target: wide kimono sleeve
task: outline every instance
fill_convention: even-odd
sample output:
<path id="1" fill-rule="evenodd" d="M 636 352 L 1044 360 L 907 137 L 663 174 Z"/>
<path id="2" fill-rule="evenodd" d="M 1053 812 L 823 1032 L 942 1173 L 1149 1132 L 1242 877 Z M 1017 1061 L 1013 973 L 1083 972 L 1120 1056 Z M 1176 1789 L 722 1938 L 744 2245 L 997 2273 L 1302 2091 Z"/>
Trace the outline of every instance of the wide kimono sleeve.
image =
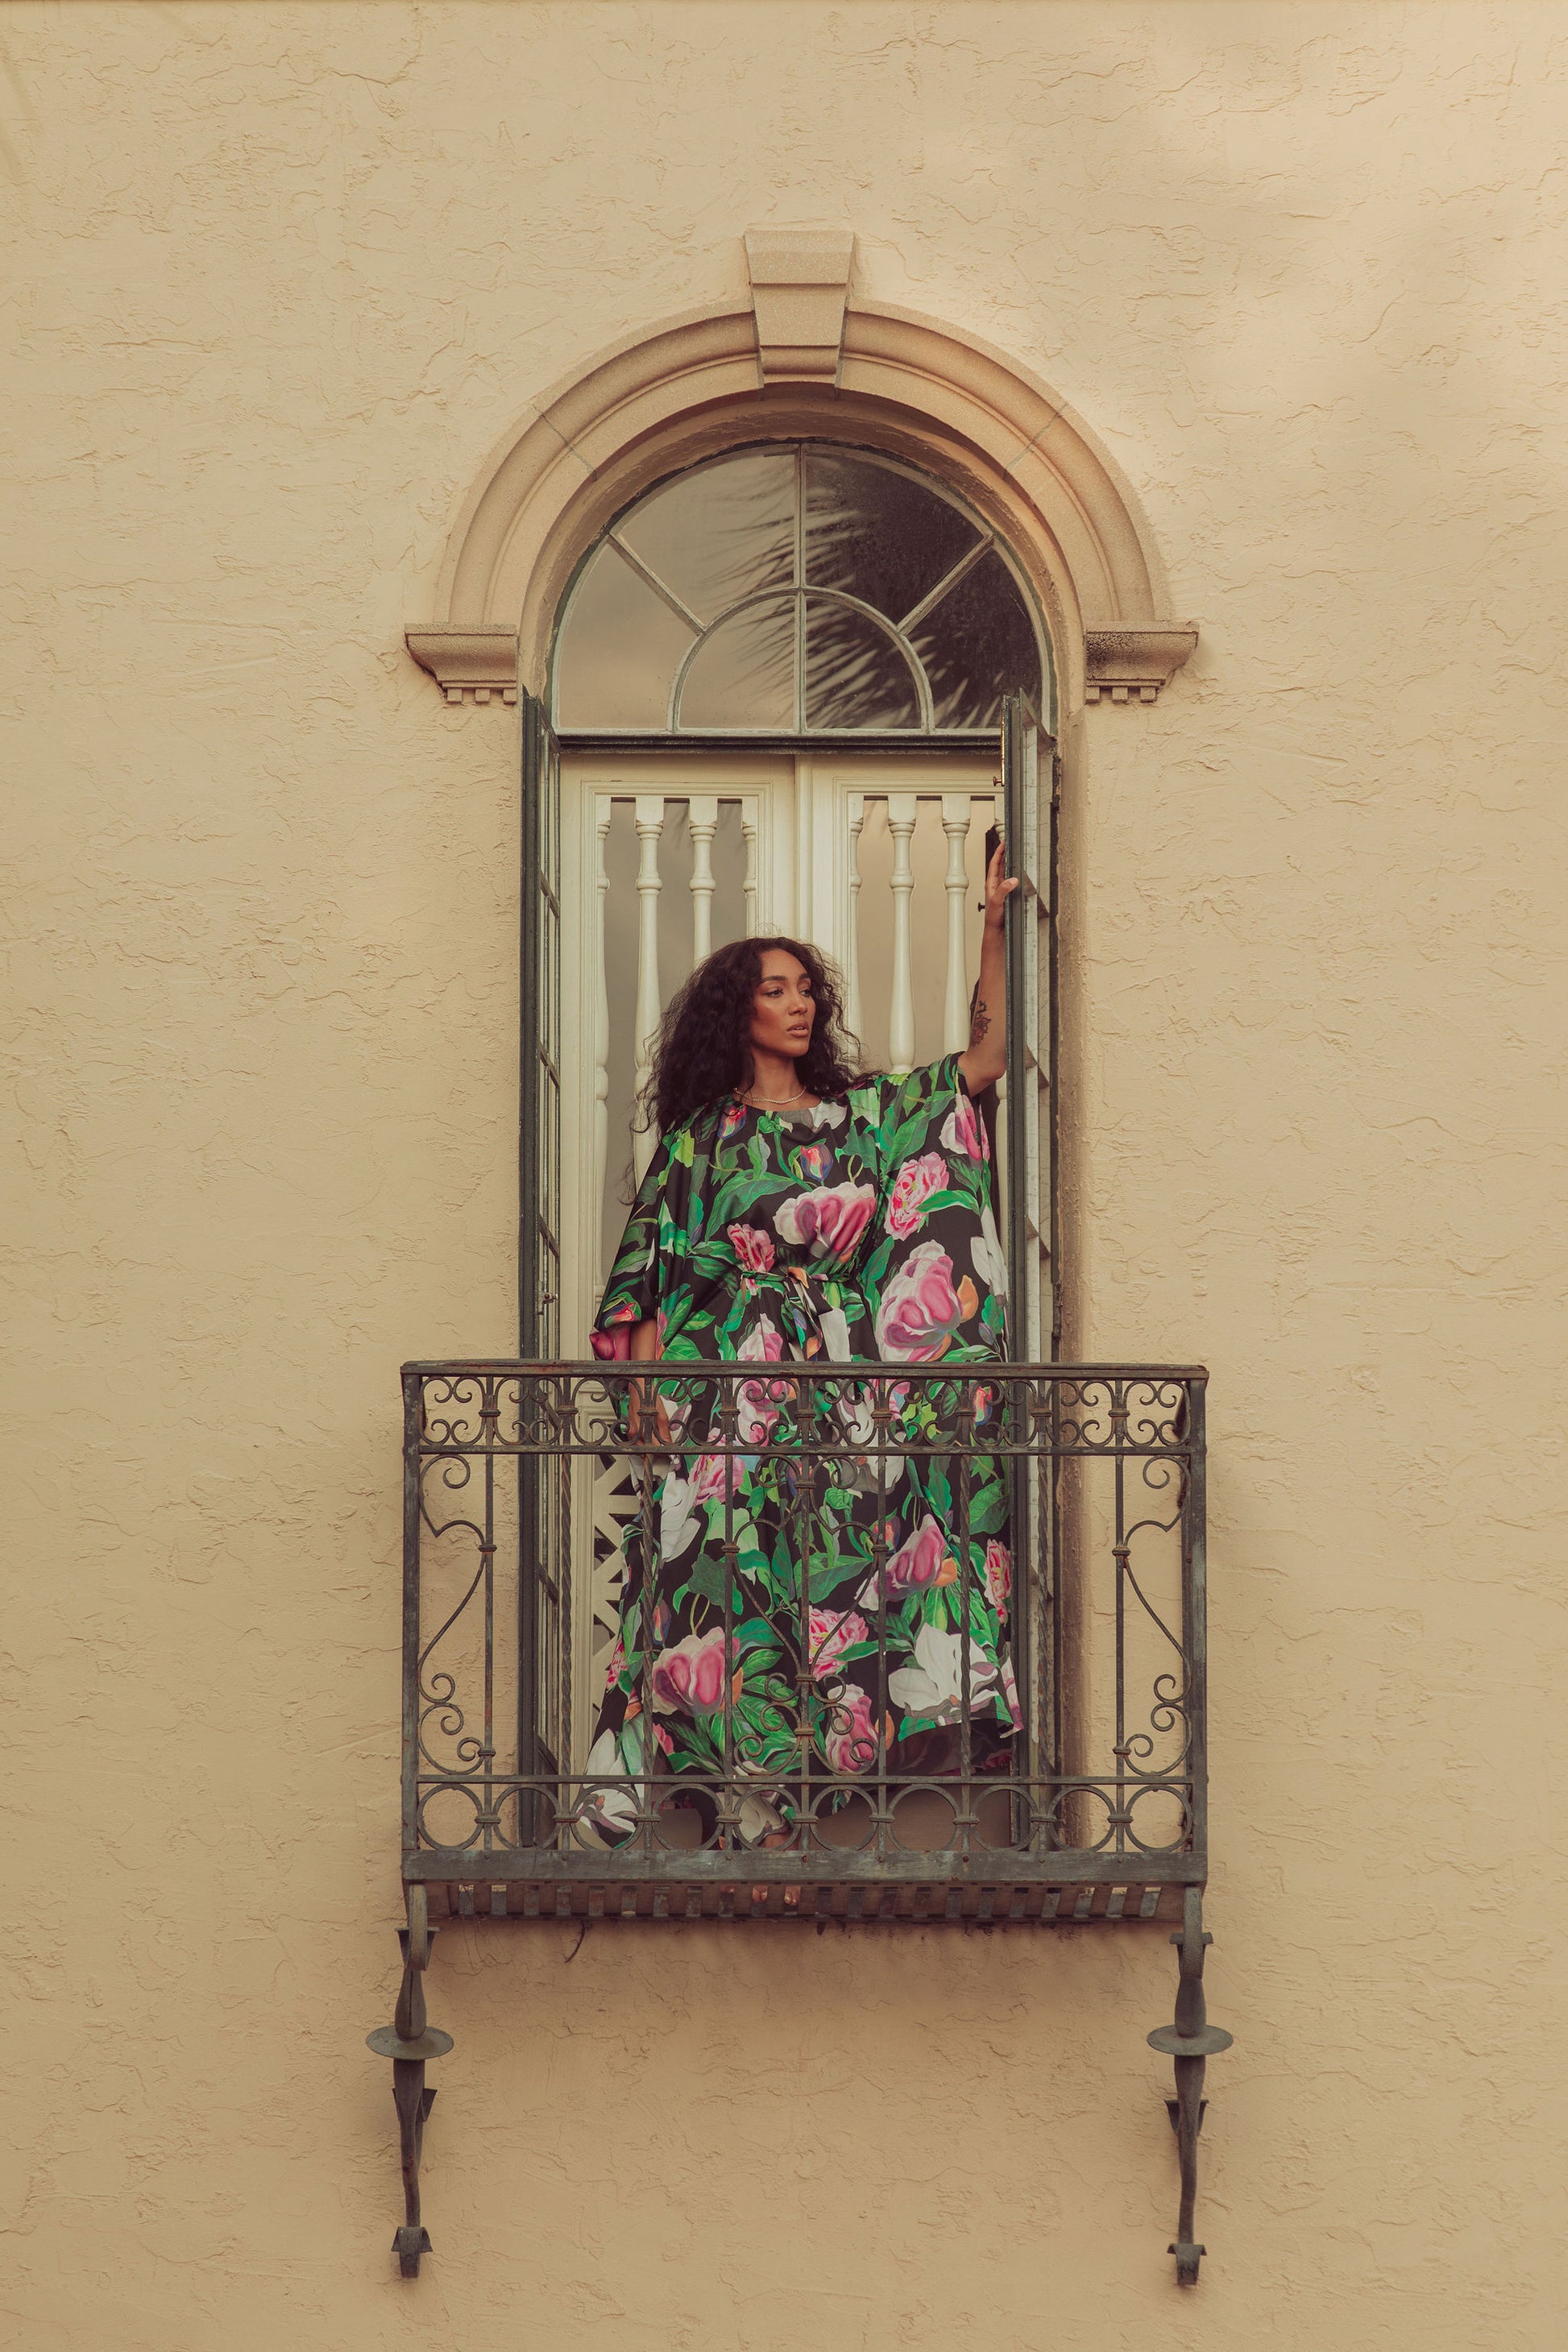
<path id="1" fill-rule="evenodd" d="M 1007 1271 L 994 1217 L 990 1143 L 984 1119 L 962 1076 L 957 1053 L 906 1074 L 879 1077 L 853 1091 L 849 1102 L 871 1144 L 878 1186 L 877 1243 L 864 1262 L 864 1278 L 879 1354 L 884 1360 L 919 1362 L 977 1360 L 1000 1354 L 1005 1343 Z"/>
<path id="2" fill-rule="evenodd" d="M 640 1185 L 595 1318 L 591 1345 L 595 1357 L 604 1361 L 628 1361 L 632 1336 L 639 1322 L 654 1319 L 658 1327 L 658 1352 L 661 1355 L 684 1319 L 681 1302 L 690 1297 L 688 1265 L 692 1238 L 694 1163 L 697 1159 L 692 1125 L 689 1122 L 664 1138 Z"/>

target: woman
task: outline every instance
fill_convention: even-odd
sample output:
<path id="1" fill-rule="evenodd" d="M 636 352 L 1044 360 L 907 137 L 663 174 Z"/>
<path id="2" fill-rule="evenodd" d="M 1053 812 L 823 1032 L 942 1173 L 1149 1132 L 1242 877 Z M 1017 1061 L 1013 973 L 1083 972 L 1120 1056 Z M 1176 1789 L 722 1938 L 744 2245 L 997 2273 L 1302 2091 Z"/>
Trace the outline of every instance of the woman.
<path id="1" fill-rule="evenodd" d="M 743 1841 L 784 1839 L 808 1777 L 957 1770 L 967 1694 L 971 1770 L 1002 1766 L 1018 1714 L 1005 1636 L 1010 1576 L 1003 1473 L 983 1443 L 995 1395 L 982 1383 L 793 1381 L 764 1368 L 789 1363 L 977 1364 L 1003 1350 L 1005 1272 L 992 1207 L 988 1142 L 974 1101 L 1005 1069 L 1004 877 L 999 846 L 987 873 L 980 973 L 967 1051 L 901 1076 L 855 1076 L 831 974 L 810 946 L 783 939 L 739 941 L 705 960 L 665 1015 L 646 1102 L 663 1139 L 638 1193 L 598 1312 L 593 1345 L 602 1361 L 660 1363 L 660 1380 L 631 1386 L 627 1433 L 670 1448 L 650 1459 L 639 1516 L 628 1526 L 619 1630 L 588 1762 L 588 1807 L 613 1834 L 634 1827 L 639 1805 L 622 1775 L 701 1775 L 727 1791 Z M 754 1361 L 759 1377 L 732 1386 L 680 1374 L 686 1365 Z M 689 1780 L 685 1794 L 713 1829 L 715 1804 Z M 645 1762 L 645 1700 L 651 1700 L 657 1753 Z M 893 1413 L 878 1439 L 874 1406 Z"/>

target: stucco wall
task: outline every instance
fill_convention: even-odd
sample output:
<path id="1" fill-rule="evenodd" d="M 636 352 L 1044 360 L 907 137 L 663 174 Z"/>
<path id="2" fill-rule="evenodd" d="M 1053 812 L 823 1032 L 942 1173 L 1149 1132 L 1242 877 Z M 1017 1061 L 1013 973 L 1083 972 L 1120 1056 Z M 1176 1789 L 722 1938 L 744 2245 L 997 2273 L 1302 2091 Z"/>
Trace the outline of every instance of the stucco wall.
<path id="1" fill-rule="evenodd" d="M 1 2304 L 20 2343 L 163 2352 L 414 2346 L 827 2347 L 1549 2347 L 1562 2326 L 1563 1899 L 1557 1837 L 1564 845 L 1560 778 L 1568 8 L 1514 5 L 726 5 L 5 6 L 0 102 L 8 268 L 4 391 L 9 981 L 19 1123 L 8 1123 L 7 2119 L 0 2138 Z M 1102 434 L 1142 496 L 1201 648 L 1156 708 L 1088 712 L 1068 813 L 1079 1345 L 1212 1366 L 1215 1832 L 1211 2005 L 1239 2042 L 1211 2071 L 1199 2294 L 1171 2284 L 1175 2169 L 1146 2028 L 1170 2012 L 1163 1937 L 615 1932 L 452 1929 L 437 1944 L 431 2010 L 457 2035 L 426 2141 L 432 2261 L 408 2287 L 386 2254 L 398 2200 L 386 2070 L 361 2047 L 395 1986 L 397 1361 L 509 1346 L 514 1113 L 514 719 L 446 706 L 403 650 L 477 465 L 534 391 L 612 337 L 734 285 L 751 222 L 852 226 L 866 286 L 1016 351 Z"/>

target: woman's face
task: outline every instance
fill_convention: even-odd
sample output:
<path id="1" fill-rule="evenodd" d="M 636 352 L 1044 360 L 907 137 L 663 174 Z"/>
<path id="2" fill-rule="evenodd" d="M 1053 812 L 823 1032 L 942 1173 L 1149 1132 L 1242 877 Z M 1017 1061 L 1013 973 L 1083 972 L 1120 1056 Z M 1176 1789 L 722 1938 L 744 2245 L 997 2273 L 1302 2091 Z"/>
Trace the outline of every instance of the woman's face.
<path id="1" fill-rule="evenodd" d="M 784 950 L 767 950 L 763 952 L 761 977 L 752 1000 L 750 1038 L 753 1049 L 797 1059 L 809 1046 L 816 1010 L 809 975 L 798 959 Z"/>

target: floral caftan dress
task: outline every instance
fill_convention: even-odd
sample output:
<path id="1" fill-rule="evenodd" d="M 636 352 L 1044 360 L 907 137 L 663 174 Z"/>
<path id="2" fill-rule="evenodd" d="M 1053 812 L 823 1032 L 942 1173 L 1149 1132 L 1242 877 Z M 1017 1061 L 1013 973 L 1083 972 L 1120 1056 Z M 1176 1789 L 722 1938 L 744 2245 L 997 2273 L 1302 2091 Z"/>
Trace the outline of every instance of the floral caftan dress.
<path id="1" fill-rule="evenodd" d="M 984 1445 L 999 1417 L 994 1389 L 983 1382 L 874 1384 L 892 1417 L 879 1461 L 866 1387 L 792 1382 L 767 1368 L 792 1362 L 981 1366 L 1003 1353 L 1006 1272 L 994 1223 L 987 1134 L 952 1056 L 903 1076 L 870 1078 L 809 1109 L 780 1115 L 727 1096 L 665 1137 L 640 1189 L 597 1314 L 593 1345 L 601 1360 L 626 1361 L 636 1325 L 658 1318 L 658 1432 L 671 1448 L 648 1459 L 637 1516 L 627 1525 L 618 1631 L 587 1763 L 589 1807 L 611 1832 L 633 1824 L 637 1801 L 614 1776 L 704 1775 L 746 1791 L 739 1814 L 742 1838 L 781 1832 L 795 1816 L 803 1775 L 923 1774 L 958 1769 L 958 1725 L 967 1684 L 972 1770 L 1004 1767 L 1019 1715 L 1005 1633 L 1010 1578 L 1005 1466 Z M 757 1363 L 758 1378 L 728 1391 L 683 1370 L 711 1360 Z M 952 1399 L 963 1391 L 964 1468 L 931 1443 L 954 1431 Z M 786 1449 L 803 1429 L 819 1452 L 809 1476 Z M 659 1754 L 644 1765 L 645 1696 Z M 771 1437 L 779 1453 L 747 1456 L 744 1445 Z"/>

